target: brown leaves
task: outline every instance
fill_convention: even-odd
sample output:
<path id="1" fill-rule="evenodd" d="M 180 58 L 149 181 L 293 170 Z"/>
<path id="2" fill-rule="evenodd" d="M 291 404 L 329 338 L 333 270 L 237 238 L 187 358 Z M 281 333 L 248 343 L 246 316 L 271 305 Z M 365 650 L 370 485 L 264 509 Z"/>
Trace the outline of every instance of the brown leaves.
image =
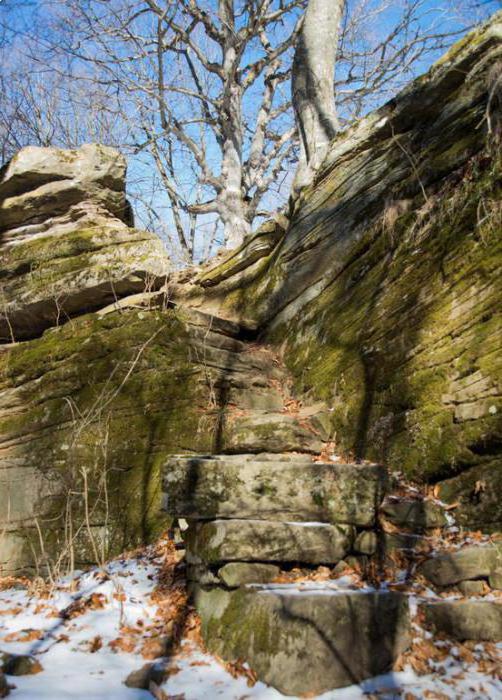
<path id="1" fill-rule="evenodd" d="M 153 660 L 167 655 L 172 647 L 173 639 L 168 636 L 164 636 L 147 639 L 144 643 L 140 652 L 143 658 L 147 660 Z"/>
<path id="2" fill-rule="evenodd" d="M 4 642 L 28 642 L 40 640 L 44 635 L 44 631 L 39 629 L 25 629 L 20 631 L 10 633 L 4 637 Z"/>
<path id="3" fill-rule="evenodd" d="M 89 596 L 80 598 L 74 601 L 59 613 L 59 617 L 65 620 L 73 619 L 84 614 L 90 610 L 94 610 L 103 609 L 108 601 L 105 595 L 98 593 L 94 593 Z"/>
<path id="4" fill-rule="evenodd" d="M 109 642 L 108 645 L 114 652 L 122 651 L 127 653 L 131 653 L 135 651 L 138 643 L 137 637 L 130 634 L 125 634 Z"/>
<path id="5" fill-rule="evenodd" d="M 14 616 L 19 614 L 23 612 L 23 608 L 17 607 L 13 608 L 12 608 L 1 610 L 0 611 L 0 616 Z"/>
<path id="6" fill-rule="evenodd" d="M 15 587 L 20 586 L 28 588 L 31 582 L 28 578 L 22 577 L 16 577 L 8 576 L 6 577 L 0 577 L 0 591 L 8 590 Z"/>
<path id="7" fill-rule="evenodd" d="M 102 638 L 98 635 L 93 638 L 94 639 L 89 640 L 88 645 L 88 651 L 91 653 L 95 653 L 101 649 L 103 645 Z"/>
<path id="8" fill-rule="evenodd" d="M 236 679 L 240 677 L 246 677 L 248 687 L 251 687 L 255 685 L 257 681 L 257 676 L 255 672 L 246 666 L 242 660 L 238 659 L 237 661 L 231 662 L 223 663 L 224 667 L 231 676 Z"/>

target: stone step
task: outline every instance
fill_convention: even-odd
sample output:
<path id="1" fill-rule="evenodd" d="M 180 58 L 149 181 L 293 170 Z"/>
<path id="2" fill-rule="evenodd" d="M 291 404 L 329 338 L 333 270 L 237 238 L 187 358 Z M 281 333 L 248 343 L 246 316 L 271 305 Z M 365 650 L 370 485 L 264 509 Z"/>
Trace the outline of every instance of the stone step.
<path id="1" fill-rule="evenodd" d="M 237 456 L 230 458 L 224 456 L 196 457 L 171 457 L 165 465 L 163 472 L 164 510 L 172 516 L 200 520 L 235 518 L 246 519 L 339 523 L 370 527 L 374 524 L 378 508 L 383 499 L 387 482 L 385 469 L 379 465 L 363 464 L 314 463 L 305 459 L 291 461 L 243 457 Z"/>
<path id="2" fill-rule="evenodd" d="M 442 528 L 448 525 L 448 520 L 445 510 L 437 503 L 431 500 L 425 499 L 421 499 L 401 498 L 393 496 L 388 496 L 385 500 L 380 509 L 382 514 L 391 522 L 397 526 L 404 527 L 414 530 L 418 530 L 438 528 Z"/>
<path id="3" fill-rule="evenodd" d="M 250 452 L 298 452 L 318 454 L 322 451 L 323 443 L 313 429 L 309 429 L 308 425 L 294 416 L 283 413 L 254 413 L 236 417 L 225 424 L 223 441 L 226 451 L 235 453 Z"/>
<path id="4" fill-rule="evenodd" d="M 229 661 L 245 659 L 261 680 L 287 695 L 317 695 L 333 689 L 354 684 L 390 670 L 395 660 L 408 647 L 410 636 L 408 599 L 405 595 L 395 592 L 366 592 L 338 590 L 323 586 L 303 591 L 294 586 L 271 586 L 231 591 L 196 589 L 195 603 L 202 620 L 202 633 L 210 651 Z"/>
<path id="5" fill-rule="evenodd" d="M 502 543 L 496 544 L 472 545 L 449 552 L 443 552 L 434 557 L 429 559 L 419 566 L 417 573 L 421 574 L 434 585 L 441 587 L 454 585 L 464 581 L 489 577 L 502 569 Z"/>
<path id="6" fill-rule="evenodd" d="M 187 563 L 194 564 L 202 562 L 209 564 L 228 562 L 295 562 L 309 564 L 335 564 L 345 557 L 351 548 L 355 533 L 354 527 L 349 525 L 332 525 L 324 523 L 299 523 L 275 521 L 235 519 L 193 523 L 186 533 Z"/>
<path id="7" fill-rule="evenodd" d="M 460 641 L 468 640 L 497 642 L 502 641 L 502 602 L 487 600 L 447 600 L 423 603 L 420 608 L 424 615 L 426 624 L 437 633 L 443 633 Z"/>

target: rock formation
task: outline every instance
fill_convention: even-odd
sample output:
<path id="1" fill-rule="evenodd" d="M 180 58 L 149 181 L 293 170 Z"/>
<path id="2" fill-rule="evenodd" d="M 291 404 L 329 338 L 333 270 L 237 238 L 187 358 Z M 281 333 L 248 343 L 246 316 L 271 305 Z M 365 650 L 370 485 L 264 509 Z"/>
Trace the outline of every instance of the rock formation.
<path id="1" fill-rule="evenodd" d="M 288 227 L 273 225 L 277 243 L 257 256 L 264 232 L 173 291 L 185 302 L 238 320 L 250 328 L 260 327 L 262 340 L 280 347 L 299 396 L 326 402 L 339 451 L 383 463 L 416 479 L 441 483 L 441 497 L 452 503 L 460 501 L 459 520 L 463 525 L 498 530 L 502 522 L 500 445 L 502 440 L 500 283 L 501 227 L 501 97 L 497 86 L 502 68 L 501 13 L 454 46 L 430 71 L 377 111 L 363 119 L 336 138 L 314 185 L 292 203 Z M 245 265 L 246 251 L 255 252 Z"/>
<path id="2" fill-rule="evenodd" d="M 228 660 L 246 659 L 262 679 L 289 694 L 321 692 L 388 670 L 410 641 L 407 597 L 399 590 L 342 590 L 326 585 L 296 596 L 275 581 L 298 564 L 311 571 L 322 564 L 371 571 L 395 551 L 438 593 L 452 589 L 467 595 L 501 588 L 500 544 L 483 539 L 457 552 L 443 550 L 430 557 L 431 537 L 449 532 L 453 509 L 457 526 L 497 533 L 502 523 L 500 261 L 501 229 L 501 101 L 497 86 L 502 64 L 502 14 L 464 39 L 398 97 L 336 138 L 313 185 L 237 249 L 200 268 L 174 272 L 158 238 L 134 228 L 124 191 L 125 162 L 113 149 L 87 145 L 76 151 L 26 148 L 0 171 L 0 268 L 2 287 L 0 366 L 0 568 L 3 574 L 62 572 L 148 541 L 177 518 L 189 519 L 186 541 L 187 577 L 202 619 L 207 646 Z M 461 639 L 501 638 L 500 604 L 490 600 L 440 600 L 418 601 L 429 629 Z M 434 498 L 397 488 L 395 472 L 434 487 Z"/>

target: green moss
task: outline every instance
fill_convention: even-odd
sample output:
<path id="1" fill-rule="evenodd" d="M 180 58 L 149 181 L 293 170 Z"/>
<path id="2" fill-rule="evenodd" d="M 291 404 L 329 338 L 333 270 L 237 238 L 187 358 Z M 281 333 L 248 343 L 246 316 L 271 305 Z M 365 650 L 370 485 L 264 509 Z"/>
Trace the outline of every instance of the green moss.
<path id="1" fill-rule="evenodd" d="M 501 305 L 498 271 L 502 263 L 502 243 L 500 238 L 501 156 L 495 155 L 491 161 L 485 155 L 467 164 L 463 181 L 448 180 L 423 211 L 411 210 L 397 219 L 390 233 L 382 221 L 371 227 L 347 256 L 349 262 L 322 294 L 304 308 L 292 332 L 289 323 L 276 328 L 267 340 L 284 346 L 286 361 L 295 378 L 296 390 L 327 401 L 339 452 L 380 461 L 417 478 L 437 478 L 480 460 L 476 445 L 499 439 L 502 429 L 500 414 L 467 420 L 458 419 L 455 399 L 449 398 L 462 377 L 478 372 L 496 388 L 500 374 L 500 321 L 495 312 Z M 461 141 L 453 147 L 463 153 L 464 146 Z M 449 152 L 444 162 L 456 156 Z"/>
<path id="2" fill-rule="evenodd" d="M 84 469 L 87 475 L 88 500 L 92 522 L 104 526 L 107 532 L 107 555 L 144 542 L 152 541 L 167 524 L 160 510 L 160 474 L 168 455 L 194 448 L 204 453 L 212 450 L 213 426 L 201 422 L 200 418 L 209 401 L 208 388 L 199 381 L 201 370 L 192 362 L 188 329 L 175 311 L 130 311 L 101 317 L 89 315 L 46 333 L 39 339 L 16 345 L 1 355 L 0 384 L 5 389 L 15 389 L 17 410 L 4 413 L 0 427 L 5 440 L 12 440 L 15 458 L 26 467 L 32 467 L 52 485 L 51 496 L 40 501 L 34 511 L 40 514 L 40 523 L 48 538 L 48 552 L 54 557 L 57 539 L 51 544 L 52 532 L 63 532 L 69 501 L 74 532 L 84 520 Z"/>

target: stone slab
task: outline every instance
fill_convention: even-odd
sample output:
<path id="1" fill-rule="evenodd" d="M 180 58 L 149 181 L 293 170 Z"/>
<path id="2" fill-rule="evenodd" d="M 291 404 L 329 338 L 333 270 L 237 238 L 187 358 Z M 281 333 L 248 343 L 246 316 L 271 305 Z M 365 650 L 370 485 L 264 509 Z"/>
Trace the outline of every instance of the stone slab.
<path id="1" fill-rule="evenodd" d="M 448 636 L 460 640 L 492 641 L 496 642 L 502 640 L 502 603 L 491 601 L 478 600 L 474 601 L 442 601 L 423 604 L 421 608 L 425 615 L 426 624 L 431 627 L 437 632 L 443 632 Z"/>
<path id="2" fill-rule="evenodd" d="M 228 459 L 224 457 L 191 458 L 178 457 L 166 461 L 163 474 L 164 508 L 172 516 L 196 519 L 233 518 L 348 523 L 365 527 L 373 525 L 378 507 L 383 499 L 386 483 L 386 473 L 383 467 L 376 465 L 317 463 L 306 461 L 293 462 Z"/>
<path id="3" fill-rule="evenodd" d="M 234 519 L 192 524 L 186 533 L 187 560 L 190 564 L 205 563 L 210 564 L 229 561 L 296 562 L 311 564 L 325 564 L 336 563 L 345 557 L 350 549 L 354 538 L 354 528 L 349 525 L 333 525 L 322 523 L 293 523 L 277 521 L 251 520 Z"/>
<path id="4" fill-rule="evenodd" d="M 436 586 L 450 586 L 463 581 L 487 577 L 499 568 L 502 558 L 502 545 L 473 546 L 465 547 L 456 551 L 441 554 L 424 562 L 418 569 L 418 573 L 424 576 Z"/>
<path id="5" fill-rule="evenodd" d="M 218 570 L 218 575 L 221 580 L 226 586 L 231 588 L 249 584 L 262 583 L 268 583 L 274 580 L 280 574 L 280 568 L 272 564 L 251 563 L 245 562 L 232 562 L 226 564 Z"/>
<path id="6" fill-rule="evenodd" d="M 435 528 L 441 528 L 447 525 L 447 519 L 443 508 L 432 501 L 426 500 L 419 500 L 387 498 L 382 506 L 381 511 L 390 521 L 396 525 L 416 530 Z"/>
<path id="7" fill-rule="evenodd" d="M 389 670 L 397 657 L 409 645 L 409 612 L 407 597 L 397 592 L 369 593 L 320 591 L 313 593 L 272 589 L 254 593 L 241 588 L 234 592 L 197 590 L 195 602 L 202 620 L 202 633 L 209 650 L 229 661 L 239 659 L 246 661 L 261 680 L 287 695 L 317 695 L 333 689 L 354 684 Z"/>

